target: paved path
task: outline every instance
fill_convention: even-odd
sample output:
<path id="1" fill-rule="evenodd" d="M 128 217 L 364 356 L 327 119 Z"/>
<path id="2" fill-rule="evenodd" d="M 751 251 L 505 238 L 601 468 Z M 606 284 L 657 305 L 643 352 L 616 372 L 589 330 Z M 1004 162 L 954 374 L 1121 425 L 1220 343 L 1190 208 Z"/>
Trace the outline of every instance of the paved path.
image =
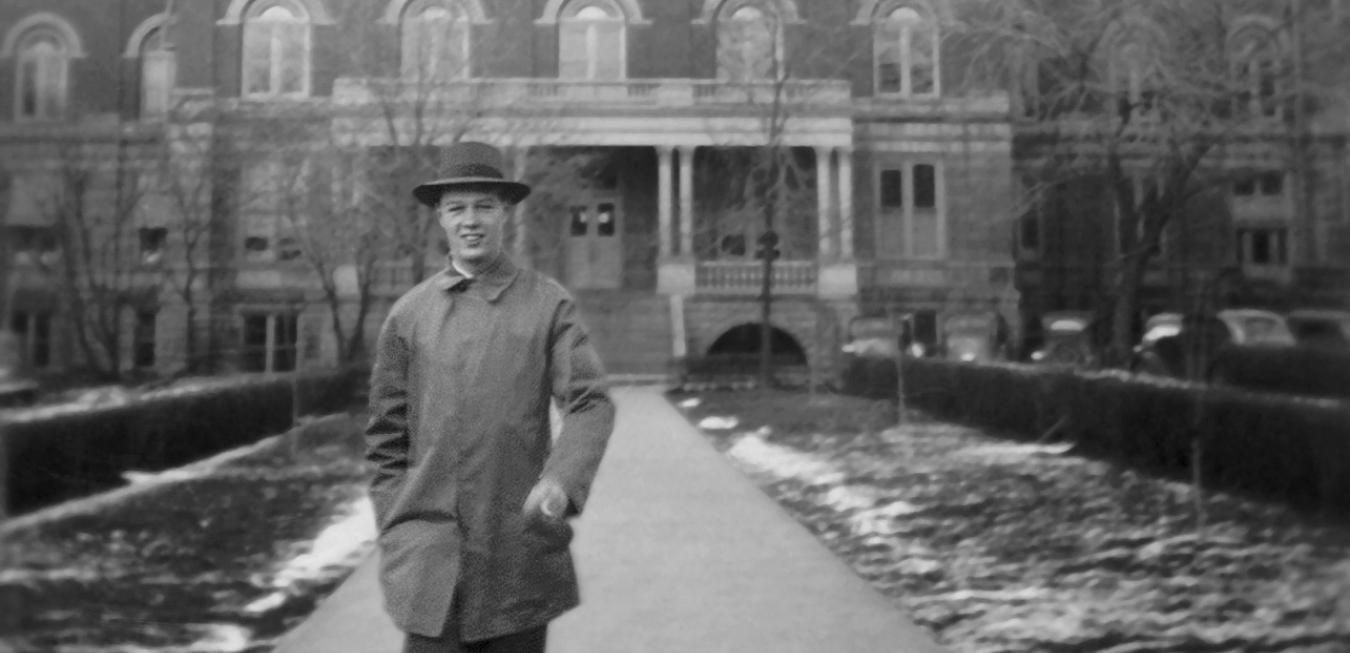
<path id="1" fill-rule="evenodd" d="M 870 587 L 738 471 L 732 468 L 654 387 L 617 388 L 618 424 L 574 543 L 582 589 L 583 606 L 554 622 L 550 630 L 549 653 L 940 653 L 940 649 L 892 603 Z M 402 640 L 382 610 L 373 560 L 367 560 L 308 620 L 282 640 L 275 653 L 396 653 Z"/>

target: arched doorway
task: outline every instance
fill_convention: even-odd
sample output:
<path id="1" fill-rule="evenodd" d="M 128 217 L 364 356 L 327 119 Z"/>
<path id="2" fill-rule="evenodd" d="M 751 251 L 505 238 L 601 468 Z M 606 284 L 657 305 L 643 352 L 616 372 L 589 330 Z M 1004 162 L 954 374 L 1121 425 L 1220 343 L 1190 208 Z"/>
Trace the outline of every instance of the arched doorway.
<path id="1" fill-rule="evenodd" d="M 711 365 L 721 371 L 747 373 L 754 373 L 758 368 L 761 337 L 761 325 L 754 323 L 744 323 L 731 328 L 722 333 L 707 349 L 706 358 Z M 775 369 L 805 366 L 807 362 L 806 352 L 796 338 L 786 331 L 777 327 L 770 327 L 770 348 Z"/>

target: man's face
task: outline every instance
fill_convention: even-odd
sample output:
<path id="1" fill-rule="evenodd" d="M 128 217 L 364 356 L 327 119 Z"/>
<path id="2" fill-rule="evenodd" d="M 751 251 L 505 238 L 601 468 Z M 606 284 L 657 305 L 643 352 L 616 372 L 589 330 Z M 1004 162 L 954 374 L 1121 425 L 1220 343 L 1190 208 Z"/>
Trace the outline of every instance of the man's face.
<path id="1" fill-rule="evenodd" d="M 471 267 L 486 265 L 495 259 L 502 251 L 503 229 L 509 206 L 496 192 L 450 190 L 443 193 L 437 208 L 439 224 L 445 230 L 451 258 L 463 265 Z"/>

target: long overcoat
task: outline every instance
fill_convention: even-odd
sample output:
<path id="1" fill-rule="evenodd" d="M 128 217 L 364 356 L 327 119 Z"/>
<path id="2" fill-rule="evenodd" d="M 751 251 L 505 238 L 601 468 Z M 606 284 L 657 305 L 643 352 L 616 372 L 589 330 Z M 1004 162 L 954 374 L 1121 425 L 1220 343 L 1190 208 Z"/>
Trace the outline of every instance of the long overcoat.
<path id="1" fill-rule="evenodd" d="M 545 275 L 515 267 L 504 255 L 496 267 L 469 282 L 450 267 L 413 288 L 395 303 L 380 332 L 371 379 L 370 420 L 366 428 L 367 458 L 375 470 L 370 489 L 378 523 L 386 608 L 397 625 L 407 632 L 436 637 L 453 628 L 462 642 L 486 639 L 538 627 L 578 604 L 578 587 L 569 548 L 571 524 L 529 518 L 521 512 L 526 496 L 539 479 L 547 477 L 560 484 L 570 499 L 569 516 L 581 513 L 613 426 L 614 408 L 607 391 L 603 369 L 567 291 Z M 549 420 L 550 401 L 558 402 L 563 428 L 554 441 Z"/>

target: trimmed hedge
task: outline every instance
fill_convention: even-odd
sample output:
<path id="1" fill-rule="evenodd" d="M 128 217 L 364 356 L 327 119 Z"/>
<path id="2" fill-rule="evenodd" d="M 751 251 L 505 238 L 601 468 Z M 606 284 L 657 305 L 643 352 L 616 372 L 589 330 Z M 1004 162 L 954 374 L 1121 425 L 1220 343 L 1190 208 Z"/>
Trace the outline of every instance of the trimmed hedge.
<path id="1" fill-rule="evenodd" d="M 1167 473 L 1192 473 L 1198 444 L 1200 476 L 1207 485 L 1249 492 L 1291 503 L 1350 507 L 1350 402 L 1254 392 L 1239 389 L 1135 377 L 1113 372 L 1091 373 L 1022 365 L 984 365 L 932 359 L 905 359 L 902 370 L 908 404 L 945 419 L 973 424 L 1027 439 L 1038 439 L 1056 423 L 1084 454 Z"/>
<path id="2" fill-rule="evenodd" d="M 51 414 L 29 419 L 19 417 L 4 424 L 0 435 L 6 466 L 2 476 L 8 506 L 0 504 L 0 514 L 15 514 L 121 485 L 125 470 L 158 471 L 185 464 L 287 430 L 293 423 L 292 401 L 298 399 L 298 414 L 318 414 L 347 410 L 356 400 L 357 382 L 365 376 L 365 370 L 346 369 L 326 374 L 301 373 L 292 377 L 270 377 L 176 393 L 158 393 L 123 404 Z"/>
<path id="3" fill-rule="evenodd" d="M 1222 348 L 1218 353 L 1210 373 L 1212 379 L 1223 384 L 1267 392 L 1278 392 L 1311 396 L 1350 398 L 1350 350 L 1308 346 L 1288 347 L 1247 346 Z"/>

